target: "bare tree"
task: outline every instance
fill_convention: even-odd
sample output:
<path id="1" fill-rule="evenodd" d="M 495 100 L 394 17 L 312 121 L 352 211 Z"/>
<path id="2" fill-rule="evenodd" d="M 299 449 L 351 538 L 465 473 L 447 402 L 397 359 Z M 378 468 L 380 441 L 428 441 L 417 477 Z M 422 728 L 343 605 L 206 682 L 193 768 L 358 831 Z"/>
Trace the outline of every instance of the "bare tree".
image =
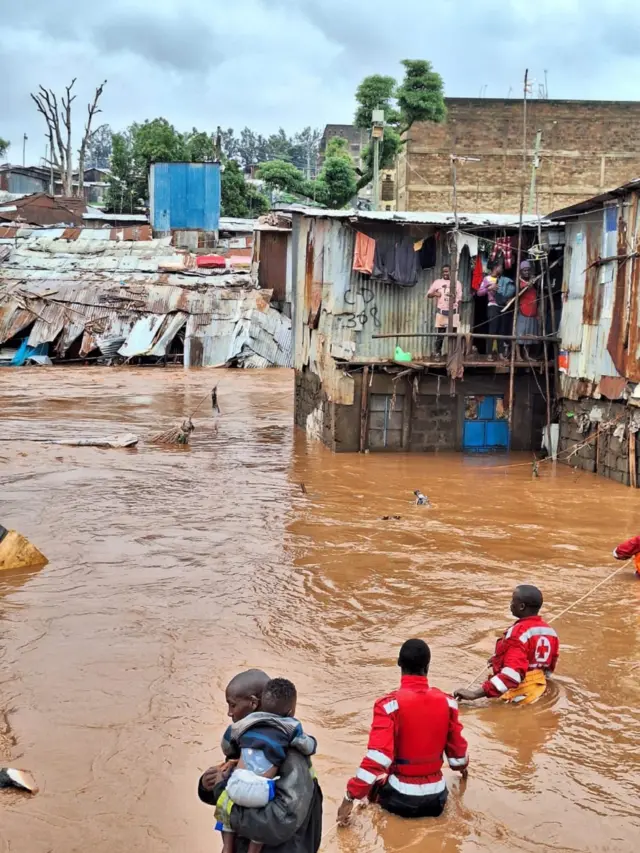
<path id="1" fill-rule="evenodd" d="M 60 170 L 63 196 L 73 196 L 72 115 L 72 104 L 76 96 L 71 94 L 77 78 L 74 78 L 69 86 L 65 86 L 66 96 L 61 96 L 59 108 L 57 97 L 52 89 L 47 90 L 41 85 L 37 93 L 32 93 L 31 97 L 46 121 L 52 162 Z M 79 176 L 77 195 L 81 195 L 83 190 L 83 172 L 87 146 L 91 133 L 91 124 L 94 116 L 98 111 L 97 104 L 106 83 L 106 79 L 96 90 L 93 102 L 88 105 L 88 116 L 80 149 Z"/>
<path id="2" fill-rule="evenodd" d="M 87 105 L 88 115 L 84 133 L 79 151 L 78 170 L 78 196 L 83 197 L 84 177 L 84 172 L 87 147 L 92 137 L 91 127 L 94 116 L 102 111 L 96 107 L 107 81 L 105 80 L 96 90 L 93 102 Z"/>

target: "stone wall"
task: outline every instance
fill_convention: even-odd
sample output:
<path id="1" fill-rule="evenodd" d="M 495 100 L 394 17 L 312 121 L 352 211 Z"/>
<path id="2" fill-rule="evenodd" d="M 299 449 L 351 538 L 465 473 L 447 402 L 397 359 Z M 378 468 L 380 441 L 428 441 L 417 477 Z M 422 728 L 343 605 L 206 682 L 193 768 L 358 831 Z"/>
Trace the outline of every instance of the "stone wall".
<path id="1" fill-rule="evenodd" d="M 458 209 L 464 212 L 519 212 L 522 172 L 523 106 L 520 99 L 448 98 L 448 119 L 441 125 L 419 122 L 410 131 L 406 150 L 398 164 L 398 210 L 452 210 L 451 153 L 480 159 L 459 164 L 457 171 Z M 528 104 L 528 133 L 527 202 L 532 158 L 537 130 L 542 130 L 542 145 L 537 180 L 539 209 L 546 214 L 626 183 L 640 174 L 640 102 L 568 101 L 532 99 Z"/>
<path id="2" fill-rule="evenodd" d="M 602 400 L 585 399 L 580 401 L 562 400 L 559 447 L 560 460 L 574 468 L 601 475 L 624 485 L 630 485 L 629 460 L 629 446 L 628 429 L 622 437 L 614 436 L 614 427 L 604 430 L 598 421 L 592 422 L 588 419 L 594 409 L 603 410 L 605 423 L 617 419 L 617 423 L 626 423 L 637 413 L 622 403 L 615 403 Z M 636 447 L 636 467 L 638 471 L 638 447 Z"/>

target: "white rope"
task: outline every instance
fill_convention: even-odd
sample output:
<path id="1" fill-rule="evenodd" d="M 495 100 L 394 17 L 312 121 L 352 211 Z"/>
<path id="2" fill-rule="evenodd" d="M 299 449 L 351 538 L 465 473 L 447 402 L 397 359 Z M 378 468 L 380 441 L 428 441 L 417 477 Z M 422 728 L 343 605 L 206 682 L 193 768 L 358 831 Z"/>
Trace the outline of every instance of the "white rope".
<path id="1" fill-rule="evenodd" d="M 575 607 L 587 598 L 624 568 L 626 567 L 627 561 L 626 561 L 577 600 L 565 609 L 548 620 L 549 624 L 553 623 Z M 482 669 L 473 678 L 467 686 L 467 689 L 474 685 L 477 680 L 487 671 L 488 667 L 485 663 Z"/>

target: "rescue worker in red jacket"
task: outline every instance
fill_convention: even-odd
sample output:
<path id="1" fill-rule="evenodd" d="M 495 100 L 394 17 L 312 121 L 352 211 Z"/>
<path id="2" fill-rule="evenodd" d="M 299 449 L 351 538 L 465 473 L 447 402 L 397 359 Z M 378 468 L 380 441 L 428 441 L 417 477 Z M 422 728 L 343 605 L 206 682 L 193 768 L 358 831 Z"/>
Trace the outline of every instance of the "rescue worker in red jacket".
<path id="1" fill-rule="evenodd" d="M 522 704 L 531 704 L 542 696 L 546 688 L 546 675 L 555 670 L 559 654 L 559 640 L 556 632 L 538 615 L 543 603 L 542 593 L 536 586 L 520 585 L 514 590 L 510 610 L 517 620 L 497 642 L 495 652 L 489 663 L 493 675 L 478 688 L 460 688 L 453 693 L 457 699 L 472 701 L 483 697 L 500 698 L 505 701 Z"/>
<path id="2" fill-rule="evenodd" d="M 614 558 L 620 560 L 629 560 L 633 557 L 636 574 L 640 578 L 640 536 L 636 536 L 622 543 L 615 548 L 613 552 Z"/>
<path id="3" fill-rule="evenodd" d="M 368 750 L 355 776 L 349 780 L 345 797 L 338 811 L 338 823 L 348 823 L 355 800 L 369 799 L 376 802 L 388 811 L 406 817 L 439 816 L 444 809 L 448 793 L 442 773 L 443 753 L 447 758 L 450 767 L 466 776 L 468 763 L 467 743 L 462 734 L 462 725 L 459 720 L 457 703 L 452 697 L 429 685 L 427 676 L 430 660 L 430 649 L 421 639 L 410 639 L 403 644 L 398 659 L 401 675 L 400 687 L 377 701 L 374 706 L 373 721 L 369 737 Z"/>

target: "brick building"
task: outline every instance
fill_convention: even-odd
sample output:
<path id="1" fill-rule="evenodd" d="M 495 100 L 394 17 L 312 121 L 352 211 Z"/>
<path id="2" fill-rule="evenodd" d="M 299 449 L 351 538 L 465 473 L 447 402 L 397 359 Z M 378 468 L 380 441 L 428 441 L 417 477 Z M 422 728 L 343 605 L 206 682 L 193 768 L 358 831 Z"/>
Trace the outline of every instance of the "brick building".
<path id="1" fill-rule="evenodd" d="M 523 105 L 521 99 L 447 98 L 448 118 L 442 125 L 419 123 L 410 130 L 407 145 L 398 162 L 397 205 L 399 210 L 443 211 L 453 209 L 450 154 L 480 158 L 478 162 L 460 163 L 457 176 L 458 208 L 466 212 L 519 212 L 522 175 Z M 640 102 L 584 101 L 534 99 L 528 102 L 528 139 L 525 212 L 528 206 L 531 169 L 537 130 L 543 131 L 537 180 L 539 210 L 544 213 L 568 206 L 618 186 L 640 175 Z"/>

